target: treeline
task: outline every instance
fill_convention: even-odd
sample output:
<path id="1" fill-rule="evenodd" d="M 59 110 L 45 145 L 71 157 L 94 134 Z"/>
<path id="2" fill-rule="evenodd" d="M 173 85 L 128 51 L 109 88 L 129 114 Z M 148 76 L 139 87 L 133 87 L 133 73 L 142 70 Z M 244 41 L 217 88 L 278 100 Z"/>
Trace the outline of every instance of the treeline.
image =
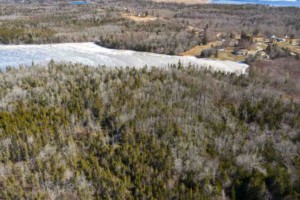
<path id="1" fill-rule="evenodd" d="M 150 1 L 112 1 L 114 0 L 100 3 L 94 3 L 82 6 L 73 6 L 67 3 L 63 3 L 52 4 L 46 6 L 42 4 L 26 4 L 21 6 L 1 5 L 0 20 L 0 43 L 4 44 L 39 43 L 78 42 L 96 42 L 101 45 L 110 48 L 127 49 L 167 54 L 178 54 L 184 52 L 197 45 L 201 44 L 205 44 L 210 41 L 225 39 L 230 36 L 240 34 L 242 30 L 246 34 L 263 34 L 267 36 L 275 35 L 277 36 L 292 35 L 297 38 L 300 37 L 300 26 L 299 22 L 300 8 L 287 8 L 251 5 L 194 5 L 172 4 L 154 3 Z M 136 16 L 141 13 L 150 15 L 158 20 L 142 21 L 138 21 L 131 20 L 126 17 L 127 14 Z M 248 48 L 252 45 L 246 38 L 239 44 L 241 48 Z"/>
<path id="2" fill-rule="evenodd" d="M 31 30 L 31 29 L 15 27 L 10 27 L 8 28 L 0 28 L 0 38 L 1 44 L 23 44 L 21 43 L 29 44 L 54 43 L 59 41 L 55 36 L 55 32 L 52 30 L 45 28 Z"/>
<path id="3" fill-rule="evenodd" d="M 188 20 L 189 24 L 198 28 L 203 28 L 208 25 L 210 31 L 225 33 L 240 33 L 242 29 L 247 33 L 252 33 L 254 34 L 261 33 L 269 36 L 274 35 L 281 36 L 294 34 L 297 38 L 300 37 L 300 24 L 299 20 L 300 13 L 300 9 L 296 7 L 278 7 L 262 5 L 229 5 L 219 4 L 191 5 L 190 6 L 177 4 L 160 4 L 160 9 L 168 9 L 174 11 L 174 17 L 177 21 L 184 20 Z"/>
<path id="4" fill-rule="evenodd" d="M 72 42 L 96 42 L 101 45 L 106 47 L 120 49 L 129 49 L 139 51 L 145 51 L 166 54 L 178 54 L 187 50 L 201 43 L 202 39 L 195 32 L 187 30 L 187 25 L 185 22 L 175 23 L 162 19 L 146 22 L 136 22 L 128 19 L 121 14 L 120 10 L 109 8 L 110 3 L 102 5 L 88 5 L 81 7 L 75 7 L 68 5 L 61 7 L 32 5 L 34 8 L 28 7 L 17 9 L 8 7 L 4 7 L 4 13 L 16 19 L 10 20 L 5 20 L 0 25 L 0 44 L 19 44 Z M 18 13 L 29 17 L 19 17 L 8 13 Z"/>
<path id="5" fill-rule="evenodd" d="M 137 23 L 128 21 L 123 28 L 119 31 L 110 31 L 102 30 L 98 40 L 96 44 L 110 48 L 119 49 L 128 49 L 133 50 L 159 53 L 172 55 L 181 53 L 188 50 L 197 45 L 201 43 L 202 38 L 197 35 L 193 32 L 186 31 L 186 26 L 181 24 L 175 24 L 165 21 L 159 21 Z"/>
<path id="6" fill-rule="evenodd" d="M 292 101 L 283 101 L 273 90 L 265 90 L 269 83 L 261 81 L 254 75 L 246 76 L 227 75 L 223 73 L 206 71 L 193 67 L 171 66 L 167 69 L 149 68 L 145 67 L 141 69 L 130 68 L 114 69 L 103 67 L 90 67 L 77 64 L 56 64 L 52 62 L 46 67 L 36 66 L 17 69 L 9 68 L 0 75 L 0 197 L 4 199 L 166 199 L 215 199 L 223 197 L 234 199 L 299 199 L 299 143 L 300 105 Z"/>

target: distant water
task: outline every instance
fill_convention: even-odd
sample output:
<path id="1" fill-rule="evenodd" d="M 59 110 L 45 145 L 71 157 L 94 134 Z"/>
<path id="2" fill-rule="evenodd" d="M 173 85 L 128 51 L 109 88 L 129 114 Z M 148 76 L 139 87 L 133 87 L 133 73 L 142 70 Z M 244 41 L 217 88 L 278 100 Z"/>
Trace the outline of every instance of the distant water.
<path id="1" fill-rule="evenodd" d="M 266 5 L 275 6 L 296 7 L 300 7 L 300 0 L 212 0 L 212 3 L 225 4 L 257 4 Z"/>
<path id="2" fill-rule="evenodd" d="M 85 5 L 89 4 L 89 2 L 81 1 L 74 1 L 70 2 L 70 4 L 75 5 Z"/>

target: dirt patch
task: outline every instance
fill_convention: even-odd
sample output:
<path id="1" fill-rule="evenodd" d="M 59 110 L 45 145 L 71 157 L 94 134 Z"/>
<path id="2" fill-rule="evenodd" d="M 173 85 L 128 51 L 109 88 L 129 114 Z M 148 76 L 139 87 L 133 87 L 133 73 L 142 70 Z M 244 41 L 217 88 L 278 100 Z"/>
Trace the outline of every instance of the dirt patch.
<path id="1" fill-rule="evenodd" d="M 158 2 L 173 3 L 177 3 L 192 4 L 206 4 L 210 2 L 209 0 L 154 0 L 152 1 Z"/>
<path id="2" fill-rule="evenodd" d="M 157 17 L 149 16 L 142 16 L 138 17 L 140 16 L 129 15 L 124 13 L 121 14 L 122 16 L 123 17 L 137 22 L 141 22 L 154 21 L 158 19 Z"/>

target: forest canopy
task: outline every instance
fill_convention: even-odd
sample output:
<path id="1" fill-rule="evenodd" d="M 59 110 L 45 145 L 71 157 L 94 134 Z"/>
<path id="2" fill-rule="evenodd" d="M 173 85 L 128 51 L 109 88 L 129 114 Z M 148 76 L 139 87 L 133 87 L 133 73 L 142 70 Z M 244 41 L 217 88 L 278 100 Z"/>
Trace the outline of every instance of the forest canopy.
<path id="1" fill-rule="evenodd" d="M 144 67 L 143 69 L 125 68 L 88 67 L 77 64 L 57 64 L 52 62 L 45 67 L 35 65 L 18 69 L 10 68 L 0 73 L 0 197 L 5 199 L 214 199 L 225 196 L 231 199 L 299 199 L 299 171 L 300 163 L 299 154 L 300 104 L 290 99 L 284 99 L 279 94 L 279 88 L 291 84 L 291 80 L 278 80 L 274 86 L 272 81 L 261 81 L 254 71 L 248 76 L 212 72 L 194 67 L 171 66 L 166 69 Z"/>

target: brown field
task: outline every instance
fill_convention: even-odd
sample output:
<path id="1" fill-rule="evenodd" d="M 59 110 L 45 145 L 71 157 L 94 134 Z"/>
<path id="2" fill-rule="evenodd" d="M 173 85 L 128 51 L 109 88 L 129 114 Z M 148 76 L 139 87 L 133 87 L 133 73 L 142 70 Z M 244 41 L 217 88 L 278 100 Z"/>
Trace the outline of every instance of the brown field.
<path id="1" fill-rule="evenodd" d="M 229 60 L 238 62 L 243 61 L 245 60 L 245 56 L 239 55 L 235 55 L 231 52 L 233 52 L 233 48 L 232 47 L 228 47 L 221 51 L 222 50 L 219 50 L 217 58 L 213 57 L 210 58 L 212 59 L 225 60 Z M 221 42 L 211 42 L 206 45 L 198 45 L 187 51 L 180 54 L 180 55 L 185 56 L 195 56 L 200 55 L 203 50 L 211 48 L 211 47 L 221 45 Z"/>
<path id="2" fill-rule="evenodd" d="M 218 55 L 219 56 L 215 59 L 222 60 L 229 60 L 233 61 L 238 62 L 244 61 L 246 58 L 245 56 L 241 55 L 235 55 L 231 52 L 233 52 L 233 48 L 231 47 L 227 47 L 229 48 L 226 48 L 222 51 L 219 50 Z"/>
<path id="3" fill-rule="evenodd" d="M 193 4 L 205 4 L 211 2 L 208 0 L 154 0 L 152 1 L 158 2 L 173 3 L 178 3 Z"/>
<path id="4" fill-rule="evenodd" d="M 208 49 L 214 46 L 220 45 L 222 43 L 218 42 L 211 42 L 206 45 L 198 45 L 187 51 L 180 54 L 180 55 L 187 56 L 195 56 L 201 54 L 202 51 L 206 49 Z"/>
<path id="5" fill-rule="evenodd" d="M 122 15 L 122 17 L 132 20 L 136 22 L 141 22 L 154 21 L 158 19 L 157 17 L 149 16 L 142 17 L 131 15 L 124 13 L 120 14 Z"/>
<path id="6" fill-rule="evenodd" d="M 299 55 L 300 55 L 300 46 L 292 45 L 299 42 L 299 39 L 294 39 L 292 43 L 292 44 L 288 42 L 282 42 L 278 43 L 279 46 L 283 48 L 286 48 L 290 51 Z"/>

